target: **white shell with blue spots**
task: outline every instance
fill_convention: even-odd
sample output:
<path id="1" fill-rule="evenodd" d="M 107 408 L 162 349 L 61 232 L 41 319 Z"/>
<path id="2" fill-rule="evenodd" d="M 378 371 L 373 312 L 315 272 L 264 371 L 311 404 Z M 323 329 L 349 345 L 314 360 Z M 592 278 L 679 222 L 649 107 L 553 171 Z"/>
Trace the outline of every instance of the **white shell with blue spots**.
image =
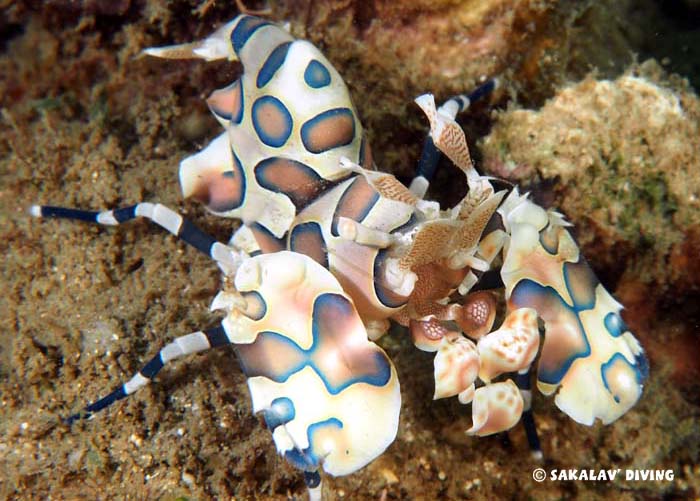
<path id="1" fill-rule="evenodd" d="M 220 210 L 208 203 L 210 210 L 222 216 L 240 218 L 245 223 L 259 223 L 277 238 L 281 238 L 290 227 L 296 214 L 296 207 L 283 192 L 285 185 L 276 190 L 263 187 L 256 180 L 256 166 L 267 160 L 281 157 L 306 165 L 324 180 L 335 181 L 349 174 L 338 162 L 343 156 L 359 164 L 363 131 L 344 81 L 323 54 L 309 42 L 294 39 L 290 34 L 276 25 L 250 16 L 241 16 L 226 26 L 235 54 L 243 64 L 244 71 L 239 80 L 227 88 L 213 94 L 210 104 L 217 94 L 242 88 L 242 101 L 238 98 L 235 110 L 211 108 L 215 115 L 226 128 L 229 147 L 240 164 L 245 178 L 245 192 L 240 206 L 227 210 Z M 213 170 L 220 172 L 234 170 L 231 161 L 206 162 L 202 152 L 182 162 L 180 176 L 185 195 L 195 195 L 208 188 L 201 183 L 213 183 L 218 178 L 206 176 Z M 241 117 L 240 121 L 230 120 L 231 115 Z M 217 99 L 226 106 L 232 104 L 223 99 Z M 339 134 L 337 124 L 346 127 Z"/>
<path id="2" fill-rule="evenodd" d="M 322 466 L 333 475 L 349 474 L 379 455 L 395 439 L 400 403 L 395 368 L 380 349 L 366 340 L 365 324 L 381 324 L 392 318 L 404 324 L 446 313 L 452 293 L 468 291 L 478 280 L 473 270 L 486 270 L 500 250 L 505 250 L 502 271 L 509 311 L 532 307 L 545 322 L 546 335 L 538 370 L 538 386 L 544 394 L 556 393 L 555 404 L 578 422 L 592 424 L 597 418 L 608 424 L 629 410 L 640 397 L 648 367 L 642 348 L 620 318 L 621 307 L 595 278 L 559 215 L 548 213 L 513 190 L 498 210 L 506 230 L 482 234 L 503 197 L 471 165 L 462 129 L 432 108 L 431 128 L 447 122 L 450 141 L 435 143 L 467 173 L 470 191 L 450 212 L 414 196 L 393 177 L 369 170 L 371 159 L 360 122 L 342 78 L 318 49 L 275 25 L 255 17 L 240 16 L 191 49 L 169 48 L 150 52 L 161 57 L 239 58 L 245 70 L 238 81 L 210 95 L 209 107 L 226 130 L 204 150 L 182 161 L 179 174 L 184 195 L 199 198 L 215 214 L 242 219 L 245 224 L 231 241 L 253 256 L 236 276 L 236 288 L 249 296 L 255 315 L 242 315 L 232 307 L 224 323 L 237 337 L 242 367 L 248 376 L 255 410 L 263 412 L 280 452 L 295 466 L 310 471 Z M 490 434 L 503 430 L 518 421 L 522 406 L 515 405 L 508 420 L 495 419 L 501 412 L 492 399 L 488 380 L 472 409 Z M 337 231 L 341 220 L 358 225 L 385 245 L 356 242 Z M 444 274 L 445 286 L 436 285 L 431 273 Z M 301 269 L 303 273 L 283 286 L 278 284 Z M 494 347 L 492 357 L 502 356 Z"/>

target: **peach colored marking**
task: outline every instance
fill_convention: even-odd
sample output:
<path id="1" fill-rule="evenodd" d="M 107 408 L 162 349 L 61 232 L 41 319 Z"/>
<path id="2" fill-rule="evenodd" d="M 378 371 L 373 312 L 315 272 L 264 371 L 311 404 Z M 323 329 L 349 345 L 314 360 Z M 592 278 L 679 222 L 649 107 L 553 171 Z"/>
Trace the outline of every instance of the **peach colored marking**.
<path id="1" fill-rule="evenodd" d="M 364 152 L 364 158 L 362 164 L 363 168 L 371 170 L 373 166 L 373 158 L 370 143 L 365 136 L 363 143 L 364 149 L 363 154 Z"/>
<path id="2" fill-rule="evenodd" d="M 567 263 L 566 267 L 568 280 L 568 288 L 573 302 L 576 307 L 582 307 L 587 304 L 595 305 L 595 289 L 599 282 L 595 275 L 586 262 L 582 257 L 578 263 Z"/>
<path id="3" fill-rule="evenodd" d="M 344 113 L 325 118 L 308 129 L 307 144 L 309 150 L 315 152 L 321 152 L 332 148 L 350 143 L 353 138 L 353 117 Z"/>
<path id="4" fill-rule="evenodd" d="M 256 107 L 256 120 L 258 125 L 265 133 L 267 135 L 273 138 L 279 138 L 287 133 L 286 117 L 273 103 L 263 102 Z"/>
<path id="5" fill-rule="evenodd" d="M 207 100 L 207 105 L 220 115 L 224 115 L 228 114 L 232 117 L 239 115 L 241 104 L 241 88 L 240 83 L 236 82 L 229 87 L 222 89 L 215 90 Z"/>
<path id="6" fill-rule="evenodd" d="M 373 187 L 368 183 L 364 177 L 358 176 L 352 184 L 343 195 L 336 209 L 336 218 L 343 217 L 349 218 L 357 222 L 361 222 L 373 205 L 373 201 L 377 194 Z"/>
<path id="7" fill-rule="evenodd" d="M 325 242 L 319 233 L 307 231 L 292 234 L 293 236 L 294 247 L 292 250 L 306 255 L 325 267 L 327 264 L 327 256 L 324 249 L 325 245 Z"/>
<path id="8" fill-rule="evenodd" d="M 326 377 L 336 386 L 349 379 L 356 379 L 374 375 L 379 371 L 382 364 L 387 363 L 386 356 L 373 342 L 358 343 L 357 340 L 361 332 L 363 339 L 366 336 L 364 326 L 358 314 L 353 310 L 346 311 L 342 308 L 314 308 L 314 319 L 318 329 L 319 341 L 315 358 L 317 366 Z"/>
<path id="9" fill-rule="evenodd" d="M 326 188 L 327 184 L 323 179 L 319 179 L 310 174 L 311 172 L 299 167 L 294 161 L 282 158 L 278 158 L 265 166 L 265 181 L 270 184 L 275 186 L 281 193 L 287 194 L 295 205 L 304 205 L 317 196 L 319 192 Z"/>
<path id="10" fill-rule="evenodd" d="M 537 372 L 558 373 L 564 365 L 570 361 L 573 355 L 584 353 L 588 350 L 586 337 L 580 326 L 576 313 L 561 302 L 559 296 L 546 288 L 543 293 L 531 297 L 527 304 L 515 304 L 509 302 L 510 309 L 526 306 L 535 309 L 545 322 L 546 334 Z"/>
<path id="11" fill-rule="evenodd" d="M 353 382 L 366 383 L 384 372 L 391 364 L 381 349 L 373 343 L 367 341 L 363 323 L 349 301 L 342 296 L 334 295 L 343 301 L 326 303 L 322 308 L 317 306 L 316 300 L 326 294 L 321 294 L 314 300 L 313 323 L 309 321 L 309 329 L 313 324 L 316 328 L 313 346 L 307 350 L 302 349 L 296 342 L 292 333 L 269 333 L 261 332 L 254 343 L 238 345 L 237 349 L 243 360 L 248 375 L 261 375 L 277 381 L 285 378 L 307 366 L 313 366 L 329 389 L 345 387 Z"/>
<path id="12" fill-rule="evenodd" d="M 270 235 L 260 230 L 254 226 L 251 226 L 250 228 L 263 254 L 278 252 L 284 250 L 284 246 Z"/>
<path id="13" fill-rule="evenodd" d="M 240 203 L 242 201 L 243 189 L 240 176 L 235 174 L 233 177 L 227 176 L 223 176 L 221 172 L 215 171 L 209 171 L 202 174 L 193 192 L 193 198 L 208 206 L 212 210 L 217 211 L 217 208 L 224 208 L 233 205 L 233 202 Z"/>

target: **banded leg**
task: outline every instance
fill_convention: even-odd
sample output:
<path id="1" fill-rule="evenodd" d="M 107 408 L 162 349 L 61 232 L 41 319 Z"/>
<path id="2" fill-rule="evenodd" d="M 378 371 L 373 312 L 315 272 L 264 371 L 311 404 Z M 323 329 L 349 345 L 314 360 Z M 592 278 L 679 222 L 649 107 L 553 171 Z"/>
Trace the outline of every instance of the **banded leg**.
<path id="1" fill-rule="evenodd" d="M 128 396 L 150 383 L 162 368 L 169 362 L 183 356 L 196 353 L 231 343 L 222 325 L 205 331 L 199 331 L 177 338 L 167 345 L 127 382 L 104 397 L 87 406 L 80 412 L 65 418 L 64 422 L 69 425 L 79 419 L 87 419 L 95 413 Z"/>
<path id="2" fill-rule="evenodd" d="M 418 163 L 416 176 L 411 183 L 409 190 L 420 198 L 423 198 L 434 175 L 441 153 L 435 145 L 429 134 L 426 137 L 420 159 Z M 458 114 L 467 110 L 471 104 L 492 93 L 497 88 L 498 84 L 497 79 L 492 79 L 487 81 L 469 94 L 464 94 L 455 96 L 449 99 L 438 108 L 438 112 L 447 115 L 454 120 Z"/>
<path id="3" fill-rule="evenodd" d="M 533 458 L 540 461 L 544 458 L 535 424 L 534 417 L 531 406 L 532 400 L 532 394 L 530 372 L 529 369 L 521 373 L 519 372 L 515 378 L 516 385 L 519 389 L 523 397 L 524 406 L 521 420 L 525 429 L 527 439 L 531 452 Z"/>
<path id="4" fill-rule="evenodd" d="M 322 497 L 322 479 L 317 469 L 313 471 L 304 471 L 304 477 L 305 483 L 307 487 L 310 501 L 321 501 Z"/>
<path id="5" fill-rule="evenodd" d="M 193 247 L 209 256 L 222 266 L 231 269 L 235 268 L 235 262 L 233 254 L 229 247 L 205 233 L 192 223 L 171 209 L 161 204 L 143 202 L 127 207 L 104 211 L 93 211 L 61 207 L 33 205 L 29 211 L 33 216 L 49 218 L 68 219 L 113 226 L 141 217 L 145 217 Z"/>

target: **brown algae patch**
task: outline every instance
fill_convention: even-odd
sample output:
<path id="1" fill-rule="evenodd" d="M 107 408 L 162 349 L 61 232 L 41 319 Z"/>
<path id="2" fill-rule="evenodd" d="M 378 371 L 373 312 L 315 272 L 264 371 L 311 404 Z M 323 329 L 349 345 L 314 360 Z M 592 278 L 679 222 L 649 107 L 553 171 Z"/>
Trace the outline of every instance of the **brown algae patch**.
<path id="1" fill-rule="evenodd" d="M 649 62 L 632 68 L 616 80 L 597 80 L 592 76 L 577 84 L 562 89 L 538 111 L 511 109 L 498 114 L 492 132 L 481 144 L 486 169 L 495 174 L 529 186 L 541 198 L 564 211 L 577 224 L 577 237 L 590 261 L 610 272 L 625 269 L 642 283 L 661 287 L 655 294 L 662 294 L 671 286 L 681 286 L 685 291 L 700 285 L 700 276 L 685 265 L 687 254 L 700 254 L 700 246 L 688 248 L 689 236 L 700 227 L 700 100 L 681 78 L 665 75 L 657 64 Z"/>

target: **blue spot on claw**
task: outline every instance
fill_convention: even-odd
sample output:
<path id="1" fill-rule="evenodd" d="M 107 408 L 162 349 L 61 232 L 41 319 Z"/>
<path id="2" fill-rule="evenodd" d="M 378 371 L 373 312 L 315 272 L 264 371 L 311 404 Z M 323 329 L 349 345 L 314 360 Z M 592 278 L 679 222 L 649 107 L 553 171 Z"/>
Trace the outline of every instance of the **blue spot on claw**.
<path id="1" fill-rule="evenodd" d="M 618 337 L 625 332 L 629 330 L 627 326 L 619 314 L 615 312 L 610 312 L 605 316 L 604 321 L 605 326 L 612 337 Z"/>
<path id="2" fill-rule="evenodd" d="M 270 54 L 258 73 L 256 84 L 258 88 L 262 88 L 272 79 L 279 68 L 284 64 L 291 42 L 285 42 L 276 47 Z"/>
<path id="3" fill-rule="evenodd" d="M 331 77 L 329 72 L 325 65 L 314 59 L 307 66 L 304 73 L 304 79 L 307 85 L 315 89 L 324 87 L 330 84 L 331 80 Z"/>

